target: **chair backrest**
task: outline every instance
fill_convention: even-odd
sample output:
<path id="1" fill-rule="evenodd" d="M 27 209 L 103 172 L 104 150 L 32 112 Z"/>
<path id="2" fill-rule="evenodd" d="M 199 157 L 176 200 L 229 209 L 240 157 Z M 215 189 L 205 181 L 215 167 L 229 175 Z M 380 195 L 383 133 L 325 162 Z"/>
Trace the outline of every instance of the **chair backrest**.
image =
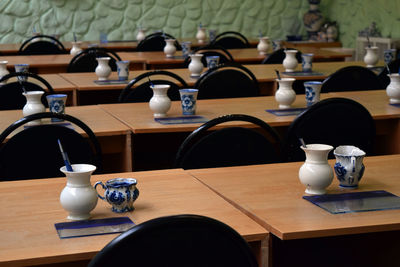
<path id="1" fill-rule="evenodd" d="M 198 99 L 229 98 L 238 97 L 248 97 L 259 96 L 259 85 L 257 79 L 251 71 L 239 63 L 227 62 L 228 63 L 220 64 L 214 68 L 210 69 L 203 73 L 195 83 L 194 88 L 199 88 Z"/>
<path id="2" fill-rule="evenodd" d="M 258 266 L 255 257 L 246 241 L 233 229 L 229 226 L 215 219 L 198 215 L 188 215 L 175 215 L 156 218 L 137 225 L 118 236 L 103 248 L 91 261 L 88 266 L 90 267 L 111 266 L 125 266 L 129 260 L 132 266 L 174 266 L 178 267 L 189 266 L 229 266 L 252 267 Z"/>
<path id="3" fill-rule="evenodd" d="M 388 72 L 387 68 L 384 68 L 378 75 L 378 77 L 383 87 L 381 88 L 385 88 L 389 85 L 390 81 L 390 78 L 387 76 L 389 72 Z M 400 73 L 400 59 L 395 59 L 388 64 L 388 68 L 389 68 L 391 73 Z"/>
<path id="4" fill-rule="evenodd" d="M 227 31 L 219 34 L 214 37 L 216 38 L 212 41 L 212 45 L 222 46 L 226 49 L 245 48 L 249 48 L 250 46 L 249 42 L 246 37 L 242 34 L 238 32 L 232 31 Z"/>
<path id="5" fill-rule="evenodd" d="M 327 93 L 328 92 L 356 91 L 365 90 L 371 90 L 384 89 L 377 75 L 372 71 L 365 67 L 359 66 L 350 66 L 339 69 L 328 77 L 324 80 L 321 88 L 321 92 Z"/>
<path id="6" fill-rule="evenodd" d="M 27 72 L 16 72 L 5 75 L 0 80 L 0 84 L 4 83 L 6 84 L 0 85 L 0 110 L 22 109 L 26 103 L 26 98 L 22 94 L 23 91 L 22 86 L 28 91 L 43 91 L 45 92 L 42 97 L 42 103 L 47 106 L 46 96 L 49 94 L 54 94 L 54 91 L 51 85 L 43 78 L 36 74 Z M 46 89 L 35 83 L 29 81 L 24 81 L 18 82 L 18 81 L 6 83 L 9 78 L 18 76 L 25 76 L 33 78 L 39 81 L 44 85 Z"/>
<path id="7" fill-rule="evenodd" d="M 210 120 L 191 133 L 184 141 L 181 145 L 177 153 L 175 161 L 175 167 L 186 169 L 190 169 L 233 166 L 259 164 L 272 163 L 280 162 L 282 158 L 282 149 L 280 137 L 273 128 L 263 121 L 257 118 L 248 115 L 238 114 L 232 114 L 223 116 Z M 243 123 L 243 127 L 231 127 L 227 126 L 222 128 L 221 124 L 232 121 L 238 121 Z M 220 127 L 214 131 L 209 131 L 214 126 Z"/>
<path id="8" fill-rule="evenodd" d="M 72 163 L 86 163 L 95 165 L 97 168 L 96 173 L 100 173 L 102 170 L 101 148 L 95 135 L 87 125 L 75 117 L 65 114 L 60 114 L 45 112 L 27 116 L 13 123 L 0 134 L 0 181 L 59 177 L 63 174 L 58 170 L 65 165 L 59 149 L 57 140 L 60 139 L 63 145 L 64 151 L 68 154 L 69 158 Z M 25 125 L 29 122 L 36 120 L 46 118 L 55 118 L 64 120 L 64 122 L 35 125 Z M 80 128 L 87 134 L 88 138 L 86 139 L 74 129 L 76 126 Z M 19 127 L 25 128 L 12 135 Z M 8 141 L 4 142 L 7 137 L 11 137 Z"/>
<path id="9" fill-rule="evenodd" d="M 266 57 L 261 63 L 262 64 L 282 64 L 286 56 L 285 51 L 284 53 L 285 49 L 283 48 L 282 48 L 275 51 Z M 296 58 L 299 63 L 303 62 L 302 61 L 302 59 L 301 55 L 302 55 L 301 51 L 298 50 L 297 54 L 296 52 Z M 293 50 L 293 48 L 285 48 L 288 50 Z"/>
<path id="10" fill-rule="evenodd" d="M 168 91 L 168 95 L 171 100 L 180 100 L 180 96 L 179 89 L 184 88 L 188 88 L 187 84 L 181 77 L 176 74 L 172 72 L 161 70 L 154 71 L 150 71 L 142 74 L 130 81 L 128 85 L 124 88 L 119 97 L 118 101 L 122 103 L 147 102 L 150 100 L 153 95 L 153 91 L 150 87 L 150 83 L 157 84 L 166 84 L 170 85 L 170 89 Z M 151 82 L 149 81 L 151 76 Z"/>
<path id="11" fill-rule="evenodd" d="M 166 44 L 165 39 L 175 39 L 175 46 L 177 50 L 181 50 L 181 47 L 178 41 L 172 35 L 165 33 L 161 32 L 157 32 L 146 36 L 137 46 L 136 51 L 142 52 L 151 51 L 163 51 L 164 48 Z"/>
<path id="12" fill-rule="evenodd" d="M 117 67 L 116 62 L 121 60 L 117 53 L 111 50 L 109 50 L 104 48 L 92 47 L 82 51 L 73 57 L 68 65 L 67 72 L 71 73 L 80 72 L 94 72 L 98 64 L 96 58 L 101 57 L 110 57 L 109 65 L 113 71 L 117 71 Z"/>
<path id="13" fill-rule="evenodd" d="M 300 146 L 299 138 L 303 138 L 305 142 L 309 144 L 313 143 L 326 144 L 336 147 L 340 145 L 354 145 L 365 151 L 367 154 L 371 154 L 373 150 L 373 142 L 375 135 L 375 125 L 372 117 L 366 108 L 359 103 L 353 100 L 344 98 L 327 98 L 313 105 L 303 112 L 293 121 L 289 127 L 285 141 L 285 152 L 288 161 L 301 161 L 305 160 L 305 155 Z M 334 157 L 331 151 L 330 158 Z"/>
<path id="14" fill-rule="evenodd" d="M 55 54 L 66 54 L 68 53 L 62 43 L 57 39 L 51 36 L 47 35 L 37 35 L 30 38 L 23 43 L 19 49 L 18 54 L 23 55 L 34 55 Z"/>
<path id="15" fill-rule="evenodd" d="M 201 54 L 204 56 L 201 58 L 202 64 L 203 62 L 204 67 L 207 67 L 207 62 L 206 60 L 207 56 L 219 56 L 219 64 L 221 64 L 234 61 L 233 57 L 229 51 L 224 48 L 220 46 L 216 46 L 209 45 L 205 46 L 204 46 L 193 49 L 192 53 L 195 54 Z M 184 60 L 184 67 L 188 67 L 189 63 L 190 63 L 191 59 L 192 58 L 188 57 Z"/>

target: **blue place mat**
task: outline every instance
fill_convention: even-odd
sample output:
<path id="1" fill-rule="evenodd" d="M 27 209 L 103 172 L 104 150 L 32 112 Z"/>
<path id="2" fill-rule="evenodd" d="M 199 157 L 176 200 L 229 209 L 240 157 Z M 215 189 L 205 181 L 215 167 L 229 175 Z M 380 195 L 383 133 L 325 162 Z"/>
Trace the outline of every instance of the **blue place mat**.
<path id="1" fill-rule="evenodd" d="M 393 194 L 383 190 L 377 191 L 355 192 L 350 193 L 336 194 L 331 194 L 311 196 L 303 196 L 303 198 L 320 207 L 333 214 L 359 212 L 372 211 L 394 209 L 400 209 L 400 198 Z"/>
<path id="2" fill-rule="evenodd" d="M 93 82 L 99 85 L 104 85 L 121 84 L 128 84 L 129 82 L 129 80 L 96 80 Z"/>
<path id="3" fill-rule="evenodd" d="M 394 106 L 400 108 L 400 104 L 391 104 L 389 105 Z"/>
<path id="4" fill-rule="evenodd" d="M 200 123 L 204 123 L 208 121 L 208 119 L 202 116 L 192 115 L 194 116 L 187 116 L 175 117 L 155 118 L 154 120 L 159 123 L 162 124 L 181 124 Z"/>
<path id="5" fill-rule="evenodd" d="M 322 76 L 325 74 L 318 72 L 307 72 L 299 71 L 295 71 L 293 72 L 281 72 L 284 74 L 290 76 Z"/>
<path id="6" fill-rule="evenodd" d="M 135 225 L 129 217 L 117 217 L 113 218 L 107 218 L 103 219 L 87 220 L 70 222 L 56 223 L 55 227 L 59 236 L 61 239 L 68 238 L 80 237 L 96 235 L 100 235 L 117 233 L 121 233 L 131 228 Z"/>
<path id="7" fill-rule="evenodd" d="M 276 116 L 289 116 L 298 115 L 303 112 L 306 108 L 291 108 L 287 109 L 267 109 L 266 111 Z"/>
<path id="8" fill-rule="evenodd" d="M 43 123 L 42 121 L 42 124 L 34 125 L 24 125 L 24 129 L 41 125 L 51 124 L 63 126 L 71 129 L 74 130 L 74 129 L 73 125 L 69 122 L 62 121 L 64 122 L 53 122 Z"/>

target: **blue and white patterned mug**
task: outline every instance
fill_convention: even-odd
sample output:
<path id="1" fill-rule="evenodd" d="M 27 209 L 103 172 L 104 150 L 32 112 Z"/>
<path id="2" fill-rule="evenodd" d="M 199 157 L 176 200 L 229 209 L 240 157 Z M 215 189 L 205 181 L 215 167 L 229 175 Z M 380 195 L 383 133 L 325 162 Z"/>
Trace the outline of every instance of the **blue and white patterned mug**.
<path id="1" fill-rule="evenodd" d="M 130 61 L 126 60 L 122 61 L 118 61 L 116 62 L 117 66 L 118 79 L 121 80 L 128 80 L 129 74 L 129 67 Z"/>
<path id="2" fill-rule="evenodd" d="M 218 66 L 220 57 L 218 56 L 207 56 L 206 59 L 207 64 L 207 68 L 213 68 L 217 66 Z"/>
<path id="3" fill-rule="evenodd" d="M 184 58 L 190 57 L 189 56 L 189 55 L 191 52 L 191 44 L 193 44 L 189 41 L 185 42 L 182 42 L 181 44 L 182 50 L 182 54 Z"/>
<path id="4" fill-rule="evenodd" d="M 384 50 L 384 61 L 387 66 L 391 61 L 393 61 L 395 59 L 396 49 L 388 49 Z"/>
<path id="5" fill-rule="evenodd" d="M 15 67 L 15 71 L 18 72 L 28 72 L 29 70 L 29 64 L 15 64 L 14 67 Z M 17 76 L 18 81 L 22 82 L 26 82 L 28 80 L 28 76 Z"/>
<path id="6" fill-rule="evenodd" d="M 194 115 L 196 111 L 196 102 L 198 93 L 198 89 L 180 89 L 179 91 L 180 93 L 182 109 L 183 115 Z"/>
<path id="7" fill-rule="evenodd" d="M 112 211 L 117 213 L 121 213 L 135 210 L 134 209 L 133 204 L 136 199 L 137 199 L 139 195 L 139 191 L 136 186 L 137 184 L 137 180 L 133 178 L 117 178 L 109 180 L 104 184 L 100 181 L 95 183 L 94 187 L 97 192 L 97 186 L 101 185 L 105 191 L 104 197 L 98 194 L 99 199 L 105 200 L 112 205 Z"/>
<path id="8" fill-rule="evenodd" d="M 308 107 L 316 103 L 320 100 L 320 94 L 322 83 L 323 82 L 317 81 L 306 81 L 308 82 L 304 82 L 305 91 L 305 95 L 307 107 Z"/>
<path id="9" fill-rule="evenodd" d="M 334 169 L 340 184 L 340 187 L 347 188 L 357 188 L 360 181 L 364 173 L 365 167 L 363 163 L 363 159 L 367 153 L 357 147 L 348 145 L 344 145 L 342 146 L 338 146 L 333 152 L 336 158 L 336 162 L 334 166 Z"/>
<path id="10" fill-rule="evenodd" d="M 305 72 L 311 72 L 312 70 L 312 62 L 314 54 L 310 53 L 306 53 L 308 54 L 302 54 L 302 71 Z"/>
<path id="11" fill-rule="evenodd" d="M 65 108 L 67 96 L 66 94 L 50 94 L 52 95 L 47 95 L 46 98 L 48 103 L 49 109 L 50 112 L 55 113 L 61 114 L 65 114 Z M 51 118 L 52 123 L 53 122 L 55 122 L 64 121 L 61 119 L 55 118 Z"/>

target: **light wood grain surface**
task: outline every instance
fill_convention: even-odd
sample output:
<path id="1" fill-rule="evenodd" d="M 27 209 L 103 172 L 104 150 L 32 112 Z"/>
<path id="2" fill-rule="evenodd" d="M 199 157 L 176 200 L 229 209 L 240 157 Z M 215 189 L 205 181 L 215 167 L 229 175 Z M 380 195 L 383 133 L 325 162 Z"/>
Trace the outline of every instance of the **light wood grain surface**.
<path id="1" fill-rule="evenodd" d="M 60 205 L 59 196 L 66 183 L 66 178 L 51 178 L 53 179 L 32 180 L 0 183 L 0 211 L 2 215 L 0 219 L 0 265 L 6 266 L 31 265 L 50 263 L 60 263 L 79 260 L 87 260 L 91 258 L 118 234 L 114 234 L 66 239 L 59 239 L 53 223 L 66 222 L 67 213 Z M 134 223 L 138 224 L 151 219 L 162 216 L 181 214 L 197 214 L 212 217 L 229 225 L 241 234 L 248 242 L 259 243 L 267 237 L 268 233 L 265 229 L 238 210 L 191 176 L 180 169 L 159 171 L 134 173 L 111 174 L 91 177 L 92 184 L 100 180 L 104 181 L 118 177 L 135 177 L 138 181 L 139 197 L 134 204 L 135 208 L 133 212 L 118 214 L 112 212 L 108 203 L 99 199 L 97 206 L 91 213 L 93 219 L 126 216 L 130 217 Z"/>
<path id="2" fill-rule="evenodd" d="M 222 168 L 191 170 L 186 171 L 207 185 L 234 205 L 261 224 L 273 234 L 283 240 L 320 237 L 396 230 L 400 230 L 400 210 L 389 210 L 340 214 L 332 214 L 303 199 L 305 187 L 299 182 L 298 171 L 303 162 L 275 164 Z M 327 194 L 363 191 L 384 190 L 400 196 L 400 180 L 398 176 L 400 169 L 400 155 L 393 155 L 389 156 L 369 157 L 364 158 L 365 172 L 357 190 L 340 189 L 336 177 L 333 182 L 327 189 Z M 330 161 L 332 168 L 335 161 Z"/>

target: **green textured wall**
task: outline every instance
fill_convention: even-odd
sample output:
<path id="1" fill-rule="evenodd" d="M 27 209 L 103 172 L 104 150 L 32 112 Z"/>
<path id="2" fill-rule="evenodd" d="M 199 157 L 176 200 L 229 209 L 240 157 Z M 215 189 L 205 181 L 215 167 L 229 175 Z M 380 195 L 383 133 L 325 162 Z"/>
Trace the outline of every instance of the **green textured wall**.
<path id="1" fill-rule="evenodd" d="M 0 0 L 0 43 L 13 43 L 20 42 L 31 36 L 33 28 L 45 34 L 59 34 L 61 40 L 72 41 L 74 31 L 80 40 L 99 40 L 99 32 L 107 32 L 110 40 L 130 40 L 135 39 L 138 24 L 143 25 L 150 32 L 161 29 L 177 37 L 194 37 L 198 23 L 202 22 L 206 27 L 215 29 L 219 31 L 232 30 L 240 31 L 249 38 L 256 37 L 260 31 L 274 39 L 283 38 L 289 34 L 306 34 L 302 22 L 303 15 L 308 9 L 308 0 L 157 0 Z M 322 0 L 321 9 L 325 17 L 338 22 L 340 29 L 340 38 L 344 45 L 348 47 L 354 46 L 354 41 L 358 31 L 369 25 L 371 21 L 376 21 L 384 36 L 400 38 L 400 0 Z"/>

